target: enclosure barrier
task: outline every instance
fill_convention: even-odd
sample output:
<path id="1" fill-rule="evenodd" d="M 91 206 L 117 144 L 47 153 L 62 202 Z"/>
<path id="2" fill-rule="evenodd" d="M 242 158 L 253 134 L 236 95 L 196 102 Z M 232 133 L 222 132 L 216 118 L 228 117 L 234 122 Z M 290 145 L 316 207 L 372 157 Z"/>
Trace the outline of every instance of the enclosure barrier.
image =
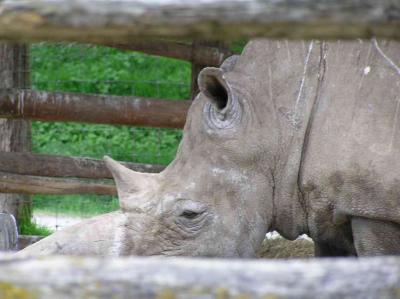
<path id="1" fill-rule="evenodd" d="M 105 0 L 44 0 L 40 1 L 28 0 L 8 0 L 0 2 L 0 39 L 19 41 L 58 40 L 103 43 L 123 43 L 140 38 L 178 38 L 216 39 L 221 40 L 259 36 L 301 38 L 369 38 L 373 36 L 385 38 L 399 39 L 400 2 L 391 0 L 341 0 L 306 0 L 300 1 L 290 0 L 286 1 L 266 0 L 238 0 L 190 1 L 172 0 L 158 1 L 124 0 L 109 1 Z"/>
<path id="2" fill-rule="evenodd" d="M 186 115 L 191 103 L 190 101 L 176 101 L 127 96 L 112 96 L 72 93 L 50 92 L 43 92 L 28 90 L 6 90 L 0 91 L 0 118 L 19 118 L 46 121 L 59 121 L 110 124 L 171 128 L 183 128 L 186 119 Z"/>
<path id="3" fill-rule="evenodd" d="M 0 117 L 9 120 L 30 120 L 76 122 L 86 123 L 124 125 L 166 128 L 183 128 L 191 101 L 178 101 L 130 96 L 115 96 L 75 93 L 34 91 L 29 89 L 29 83 L 22 86 L 6 86 L 0 90 Z M 20 153 L 18 148 L 14 148 L 11 154 L 6 151 L 0 151 L 0 192 L 4 193 L 25 194 L 85 194 L 116 195 L 116 189 L 109 172 L 102 161 L 75 157 L 66 157 Z M 141 51 L 150 54 L 186 60 L 192 62 L 192 86 L 191 99 L 197 94 L 197 74 L 204 66 L 217 66 L 231 53 L 228 47 L 217 43 L 203 42 L 186 42 L 162 40 L 145 40 L 126 43 L 107 42 L 101 44 L 125 50 Z M 134 170 L 144 172 L 160 172 L 164 167 L 156 165 L 126 163 L 126 166 Z M 2 70 L 5 83 L 13 79 L 14 74 L 22 73 L 29 82 L 29 73 L 25 67 L 14 69 Z M 0 55 L 10 55 L 19 51 L 13 50 Z M 0 2 L 0 16 L 2 6 L 12 2 Z"/>
<path id="4" fill-rule="evenodd" d="M 35 154 L 29 153 L 5 152 L 0 152 L 0 167 L 1 171 L 22 175 L 26 175 L 58 177 L 71 177 L 80 178 L 103 179 L 112 178 L 112 174 L 105 165 L 105 163 L 101 160 L 89 158 L 60 156 L 56 155 Z M 125 162 L 119 162 L 123 165 L 135 171 L 151 173 L 157 173 L 162 171 L 166 167 L 162 165 Z"/>
<path id="5" fill-rule="evenodd" d="M 0 188 L 1 192 L 6 193 L 29 194 L 87 194 L 110 195 L 117 195 L 116 188 L 112 180 L 92 180 L 86 179 L 64 178 L 42 177 L 37 176 L 19 175 L 3 172 L 0 171 Z"/>
<path id="6" fill-rule="evenodd" d="M 361 259 L 320 259 L 281 261 L 197 259 L 173 258 L 91 258 L 67 257 L 17 258 L 11 256 L 0 258 L 0 298 L 55 298 L 59 299 L 74 298 L 138 298 L 142 299 L 159 298 L 169 299 L 180 298 L 220 298 L 242 298 L 357 298 L 398 298 L 400 293 L 400 258 L 388 257 Z"/>
<path id="7" fill-rule="evenodd" d="M 0 152 L 0 190 L 6 193 L 29 194 L 81 194 L 83 193 L 105 195 L 117 195 L 115 185 L 111 179 L 112 176 L 103 161 L 94 159 L 87 158 L 32 154 L 28 153 Z M 160 165 L 132 163 L 121 163 L 133 170 L 142 172 L 157 173 L 164 169 L 164 166 Z"/>

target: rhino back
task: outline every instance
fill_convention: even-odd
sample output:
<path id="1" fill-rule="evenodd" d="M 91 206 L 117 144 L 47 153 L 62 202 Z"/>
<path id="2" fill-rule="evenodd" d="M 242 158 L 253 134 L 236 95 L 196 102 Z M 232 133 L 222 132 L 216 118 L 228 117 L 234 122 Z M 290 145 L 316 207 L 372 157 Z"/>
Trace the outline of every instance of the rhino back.
<path id="1" fill-rule="evenodd" d="M 67 255 L 98 255 L 103 256 L 108 255 L 110 249 L 114 238 L 114 234 L 120 221 L 121 214 L 119 211 L 106 214 L 91 218 L 59 231 L 58 231 L 36 243 L 18 252 L 17 255 L 23 256 L 30 255 L 66 254 Z"/>
<path id="2" fill-rule="evenodd" d="M 370 40 L 372 41 L 328 42 L 322 44 L 323 49 L 321 58 L 323 70 L 314 110 L 310 120 L 310 129 L 303 156 L 301 177 L 302 189 L 309 199 L 310 212 L 316 215 L 325 215 L 322 210 L 332 208 L 337 215 L 359 216 L 400 223 L 400 97 L 400 69 L 396 63 L 400 62 L 400 43 L 396 42 Z"/>

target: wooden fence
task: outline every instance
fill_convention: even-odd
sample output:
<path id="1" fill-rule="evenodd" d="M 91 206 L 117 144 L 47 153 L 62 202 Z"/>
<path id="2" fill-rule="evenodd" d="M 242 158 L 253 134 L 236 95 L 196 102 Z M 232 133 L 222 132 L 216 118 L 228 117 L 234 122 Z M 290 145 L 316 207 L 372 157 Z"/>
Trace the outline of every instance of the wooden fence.
<path id="1" fill-rule="evenodd" d="M 282 261 L 252 260 L 233 260 L 170 258 L 121 258 L 117 259 L 66 257 L 16 258 L 3 256 L 0 260 L 0 298 L 55 298 L 59 299 L 80 298 L 105 298 L 176 299 L 181 298 L 202 299 L 206 298 L 227 299 L 251 298 L 255 299 L 278 298 L 317 298 L 321 299 L 332 298 L 398 298 L 400 282 L 400 261 L 399 257 L 320 259 Z"/>
<path id="2" fill-rule="evenodd" d="M 283 1 L 271 0 L 234 0 L 192 1 L 170 0 L 157 1 L 129 0 L 72 0 L 9 0 L 0 2 L 0 39 L 19 41 L 46 40 L 55 40 L 106 43 L 120 43 L 124 44 L 128 41 L 146 38 L 181 39 L 230 40 L 243 37 L 266 36 L 284 38 L 369 38 L 373 36 L 386 38 L 399 39 L 400 5 L 399 1 L 391 0 L 290 0 Z"/>
<path id="3" fill-rule="evenodd" d="M 111 124 L 168 128 L 182 128 L 185 122 L 187 112 L 192 100 L 178 101 L 130 96 L 111 96 L 75 93 L 50 92 L 36 91 L 27 89 L 10 88 L 0 90 L 0 118 L 13 119 Z M 86 193 L 116 195 L 116 190 L 111 175 L 101 160 L 72 157 L 66 157 L 13 152 L 0 152 L 0 193 L 37 194 L 69 194 Z M 226 47 L 221 47 L 206 46 L 207 43 L 193 45 L 188 43 L 167 41 L 153 41 L 128 44 L 107 44 L 126 50 L 138 50 L 147 53 L 191 61 L 195 69 L 200 69 L 206 65 L 218 66 L 230 52 Z M 151 165 L 128 163 L 126 165 L 135 171 L 156 172 L 162 171 L 163 167 L 159 165 Z M 193 85 L 192 95 L 196 93 L 197 86 Z M 193 73 L 193 83 L 197 77 L 197 73 Z"/>
<path id="4" fill-rule="evenodd" d="M 191 103 L 190 101 L 177 101 L 137 97 L 96 95 L 75 93 L 47 92 L 42 92 L 30 90 L 10 90 L 0 91 L 0 118 L 25 119 L 45 121 L 82 122 L 86 123 L 109 124 L 140 126 L 171 128 L 183 128 L 185 121 L 187 111 Z"/>

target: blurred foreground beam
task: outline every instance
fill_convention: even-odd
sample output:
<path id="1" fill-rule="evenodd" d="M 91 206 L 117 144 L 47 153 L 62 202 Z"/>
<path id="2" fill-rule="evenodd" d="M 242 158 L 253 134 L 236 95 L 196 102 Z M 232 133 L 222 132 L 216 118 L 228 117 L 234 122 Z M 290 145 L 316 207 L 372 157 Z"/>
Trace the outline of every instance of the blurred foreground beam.
<path id="1" fill-rule="evenodd" d="M 284 1 L 268 0 L 216 0 L 212 1 L 152 0 L 74 0 L 2 0 L 0 4 L 0 39 L 18 41 L 57 41 L 61 40 L 68 41 L 111 43 L 122 43 L 139 38 L 200 39 L 210 40 L 215 39 L 224 40 L 260 36 L 283 38 L 335 38 L 368 38 L 373 37 L 400 39 L 400 2 L 391 0 L 288 0 Z"/>
<path id="2" fill-rule="evenodd" d="M 150 98 L 121 96 L 109 96 L 88 94 L 32 91 L 33 90 L 5 90 L 0 93 L 0 117 L 14 119 L 27 119 L 45 121 L 56 121 L 127 125 L 170 128 L 183 128 L 191 101 L 178 101 L 154 99 Z"/>
<path id="3" fill-rule="evenodd" d="M 90 178 L 93 179 L 110 179 L 113 177 L 102 160 L 88 158 L 38 154 L 26 153 L 22 153 L 0 152 L 0 171 L 13 174 L 39 176 L 56 177 Z M 166 167 L 161 165 L 134 163 L 120 162 L 125 166 L 135 171 L 153 173 L 161 172 Z"/>
<path id="4" fill-rule="evenodd" d="M 352 259 L 348 258 L 297 260 L 283 261 L 198 259 L 180 258 L 94 258 L 60 257 L 20 258 L 3 256 L 0 260 L 0 298 L 58 298 L 139 298 L 143 299 L 160 298 L 313 298 L 398 298 L 400 281 L 400 258 L 386 257 Z"/>

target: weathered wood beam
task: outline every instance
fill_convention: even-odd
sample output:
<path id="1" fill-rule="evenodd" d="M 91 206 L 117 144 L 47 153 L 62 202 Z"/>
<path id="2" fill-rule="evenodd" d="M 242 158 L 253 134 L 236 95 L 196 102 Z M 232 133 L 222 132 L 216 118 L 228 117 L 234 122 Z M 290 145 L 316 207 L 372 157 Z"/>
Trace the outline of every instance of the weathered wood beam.
<path id="1" fill-rule="evenodd" d="M 0 92 L 0 117 L 5 118 L 40 120 L 43 121 L 63 121 L 110 124 L 173 128 L 183 128 L 186 119 L 186 115 L 191 103 L 190 101 L 181 101 L 163 100 L 139 97 L 108 96 L 88 94 L 52 92 L 42 92 L 30 90 L 4 90 Z"/>
<path id="2" fill-rule="evenodd" d="M 126 50 L 143 52 L 149 54 L 189 61 L 196 64 L 208 66 L 219 66 L 227 56 L 233 54 L 227 49 L 221 49 L 217 47 L 207 46 L 180 42 L 161 40 L 148 40 L 144 41 L 137 41 L 126 43 L 105 44 L 108 46 Z"/>
<path id="3" fill-rule="evenodd" d="M 0 44 L 0 93 L 5 92 L 9 89 L 16 88 L 29 88 L 30 84 L 30 79 L 29 46 L 17 44 L 16 45 L 6 44 Z M 27 120 L 21 119 L 13 120 L 0 118 L 0 150 L 12 152 L 27 152 L 31 151 L 31 123 Z M 22 222 L 31 217 L 32 210 L 30 197 L 25 195 L 11 194 L 0 194 L 0 212 L 7 212 L 14 215 L 18 225 Z"/>
<path id="4" fill-rule="evenodd" d="M 207 40 L 214 39 L 234 39 L 245 37 L 265 36 L 283 38 L 368 38 L 373 37 L 400 39 L 400 2 L 391 0 L 305 0 L 301 1 L 293 0 L 280 1 L 272 0 L 216 0 L 192 1 L 170 0 L 159 1 L 127 0 L 40 0 L 2 0 L 0 4 L 0 39 L 19 41 L 61 40 L 70 41 L 116 43 L 142 38 L 189 39 L 198 38 Z"/>
<path id="5" fill-rule="evenodd" d="M 88 194 L 111 195 L 117 195 L 116 188 L 112 180 L 93 180 L 85 179 L 63 178 L 54 178 L 37 176 L 33 176 L 12 174 L 4 172 L 0 172 L 0 193 L 7 193 L 30 194 Z"/>
<path id="6" fill-rule="evenodd" d="M 102 160 L 88 158 L 38 154 L 26 153 L 20 153 L 0 152 L 0 171 L 14 174 L 53 177 L 67 177 L 84 178 L 99 179 L 112 178 L 112 176 Z M 157 173 L 162 171 L 166 166 L 158 165 L 134 163 L 121 163 L 130 169 L 141 172 Z"/>
<path id="7" fill-rule="evenodd" d="M 351 258 L 294 260 L 288 261 L 195 259 L 183 258 L 157 258 L 153 257 L 107 258 L 59 257 L 44 256 L 40 258 L 17 258 L 3 255 L 0 259 L 0 298 L 55 298 L 59 299 L 70 298 L 139 298 L 143 299 L 158 298 L 189 298 L 193 299 L 208 298 L 337 298 L 398 298 L 400 281 L 400 257 L 390 257 L 350 259 Z"/>

